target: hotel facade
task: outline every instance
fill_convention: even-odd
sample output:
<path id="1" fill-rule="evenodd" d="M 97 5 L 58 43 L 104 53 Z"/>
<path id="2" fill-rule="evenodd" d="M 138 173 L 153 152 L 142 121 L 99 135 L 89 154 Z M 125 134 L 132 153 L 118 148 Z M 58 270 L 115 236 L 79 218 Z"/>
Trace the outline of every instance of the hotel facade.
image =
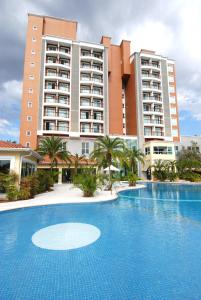
<path id="1" fill-rule="evenodd" d="M 77 41 L 77 22 L 60 19 L 52 17 L 29 14 L 25 53 L 20 138 L 20 143 L 25 146 L 36 149 L 41 139 L 47 136 L 55 135 L 61 137 L 69 152 L 87 155 L 93 150 L 95 141 L 97 137 L 106 135 L 123 138 L 130 147 L 138 147 L 145 152 L 145 164 L 140 170 L 145 176 L 149 165 L 153 163 L 152 158 L 158 154 L 159 158 L 165 159 L 168 154 L 170 159 L 175 159 L 174 142 L 180 141 L 178 118 L 178 111 L 176 89 L 175 62 L 159 55 L 152 51 L 142 50 L 138 53 L 131 54 L 129 41 L 124 40 L 118 45 L 113 45 L 110 37 L 103 36 L 99 44 Z"/>

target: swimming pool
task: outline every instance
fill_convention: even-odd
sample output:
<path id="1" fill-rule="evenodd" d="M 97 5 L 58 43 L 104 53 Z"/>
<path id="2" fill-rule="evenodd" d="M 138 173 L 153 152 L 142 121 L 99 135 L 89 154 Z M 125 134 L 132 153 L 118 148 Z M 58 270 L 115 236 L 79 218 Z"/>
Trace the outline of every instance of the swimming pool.
<path id="1" fill-rule="evenodd" d="M 105 203 L 53 205 L 14 210 L 0 213 L 0 300 L 6 300 L 15 299 L 20 300 L 31 299 L 81 300 L 96 299 L 106 300 L 163 299 L 201 299 L 201 286 L 200 282 L 201 272 L 201 185 L 147 184 L 147 188 L 136 190 L 128 190 L 120 193 L 117 201 Z M 43 228 L 51 228 L 55 229 L 54 225 L 70 223 L 89 224 L 93 230 L 98 229 L 101 234 L 96 236 L 93 242 L 83 247 L 66 250 L 50 250 L 39 247 L 33 243 L 32 237 Z"/>

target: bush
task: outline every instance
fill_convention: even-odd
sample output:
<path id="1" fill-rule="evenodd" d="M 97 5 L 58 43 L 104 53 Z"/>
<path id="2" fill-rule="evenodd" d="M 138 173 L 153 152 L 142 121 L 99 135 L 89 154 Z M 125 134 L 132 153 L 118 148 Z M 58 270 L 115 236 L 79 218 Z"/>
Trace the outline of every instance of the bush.
<path id="1" fill-rule="evenodd" d="M 138 179 L 138 178 L 137 174 L 133 173 L 129 173 L 127 177 L 129 184 L 129 186 L 135 186 Z"/>
<path id="2" fill-rule="evenodd" d="M 40 170 L 39 169 L 36 173 L 37 180 L 39 181 L 38 192 L 38 193 L 42 193 L 48 191 L 50 191 L 54 184 L 54 180 L 51 175 L 48 171 Z"/>
<path id="3" fill-rule="evenodd" d="M 96 190 L 103 185 L 103 180 L 101 176 L 93 173 L 89 171 L 87 171 L 77 175 L 73 177 L 73 183 L 76 187 L 80 188 L 83 192 L 83 196 L 86 197 L 93 197 Z"/>
<path id="4" fill-rule="evenodd" d="M 188 172 L 184 173 L 181 177 L 180 175 L 180 178 L 191 182 L 201 182 L 201 175 L 193 172 Z"/>
<path id="5" fill-rule="evenodd" d="M 7 186 L 6 189 L 6 195 L 8 199 L 8 200 L 13 201 L 17 200 L 18 198 L 18 194 L 19 192 L 15 184 L 11 184 Z"/>

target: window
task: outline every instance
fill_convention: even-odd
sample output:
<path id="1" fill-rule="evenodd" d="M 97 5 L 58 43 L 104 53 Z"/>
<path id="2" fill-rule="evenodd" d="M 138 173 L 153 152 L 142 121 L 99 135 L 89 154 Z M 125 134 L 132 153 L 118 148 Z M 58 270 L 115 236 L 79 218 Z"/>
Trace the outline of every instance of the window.
<path id="1" fill-rule="evenodd" d="M 29 88 L 28 92 L 29 94 L 33 94 L 33 89 L 31 88 Z"/>
<path id="2" fill-rule="evenodd" d="M 166 155 L 169 154 L 173 154 L 173 150 L 172 147 L 160 146 L 157 146 L 153 147 L 153 153 L 156 154 Z"/>
<path id="3" fill-rule="evenodd" d="M 178 130 L 176 129 L 172 129 L 172 135 L 173 137 L 177 137 L 178 135 Z"/>
<path id="4" fill-rule="evenodd" d="M 0 160 L 0 174 L 1 172 L 7 174 L 8 174 L 10 170 L 10 160 Z"/>
<path id="5" fill-rule="evenodd" d="M 31 131 L 26 131 L 26 136 L 31 136 Z"/>
<path id="6" fill-rule="evenodd" d="M 175 93 L 175 87 L 173 86 L 169 86 L 169 92 L 171 93 Z"/>
<path id="7" fill-rule="evenodd" d="M 32 80 L 34 80 L 34 76 L 33 75 L 29 75 L 29 79 Z"/>
<path id="8" fill-rule="evenodd" d="M 174 76 L 169 76 L 168 79 L 169 77 L 169 82 L 173 83 L 174 81 Z"/>
<path id="9" fill-rule="evenodd" d="M 81 98 L 81 106 L 90 106 L 90 99 L 88 98 Z"/>
<path id="10" fill-rule="evenodd" d="M 82 142 L 82 155 L 85 155 L 89 154 L 89 142 Z"/>
<path id="11" fill-rule="evenodd" d="M 53 121 L 49 121 L 45 122 L 45 130 L 56 130 L 55 122 Z"/>
<path id="12" fill-rule="evenodd" d="M 35 67 L 35 63 L 33 62 L 31 62 L 30 65 L 31 67 Z"/>
<path id="13" fill-rule="evenodd" d="M 176 107 L 171 107 L 170 112 L 171 110 L 171 114 L 176 114 L 177 112 L 176 111 Z"/>
<path id="14" fill-rule="evenodd" d="M 175 126 L 177 126 L 177 119 L 172 119 L 171 122 L 172 120 L 172 125 Z"/>
<path id="15" fill-rule="evenodd" d="M 170 103 L 176 103 L 176 99 L 175 96 L 171 96 L 169 97 Z"/>
<path id="16" fill-rule="evenodd" d="M 32 49 L 31 52 L 32 55 L 35 55 L 36 53 L 34 49 Z"/>
<path id="17" fill-rule="evenodd" d="M 34 37 L 32 37 L 32 42 L 36 42 L 36 38 Z"/>
<path id="18" fill-rule="evenodd" d="M 145 150 L 145 155 L 149 155 L 150 153 L 150 147 L 146 147 Z"/>
<path id="19" fill-rule="evenodd" d="M 30 101 L 28 101 L 27 106 L 28 108 L 32 108 L 32 102 Z"/>
<path id="20" fill-rule="evenodd" d="M 90 124 L 81 124 L 81 132 L 90 132 Z"/>
<path id="21" fill-rule="evenodd" d="M 26 142 L 26 147 L 29 148 L 30 146 L 30 142 Z"/>
<path id="22" fill-rule="evenodd" d="M 62 149 L 63 151 L 67 151 L 67 142 L 62 142 Z"/>
<path id="23" fill-rule="evenodd" d="M 89 119 L 92 117 L 90 115 L 90 111 L 81 111 L 81 119 Z"/>
<path id="24" fill-rule="evenodd" d="M 35 25 L 33 25 L 32 29 L 35 31 L 39 28 Z"/>
<path id="25" fill-rule="evenodd" d="M 27 116 L 27 121 L 32 121 L 32 116 Z"/>
<path id="26" fill-rule="evenodd" d="M 45 110 L 45 116 L 55 116 L 56 114 L 55 108 L 51 107 L 47 107 Z"/>
<path id="27" fill-rule="evenodd" d="M 174 69 L 173 65 L 168 65 L 168 72 L 173 72 L 174 70 Z"/>

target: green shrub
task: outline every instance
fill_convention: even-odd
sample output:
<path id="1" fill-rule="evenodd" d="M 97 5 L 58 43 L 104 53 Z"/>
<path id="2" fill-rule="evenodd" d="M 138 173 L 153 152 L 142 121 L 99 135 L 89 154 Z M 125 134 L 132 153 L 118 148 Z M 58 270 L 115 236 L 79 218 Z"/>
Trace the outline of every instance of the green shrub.
<path id="1" fill-rule="evenodd" d="M 83 196 L 86 197 L 93 197 L 96 190 L 103 185 L 103 178 L 99 175 L 91 173 L 93 172 L 88 171 L 84 172 L 84 173 L 76 175 L 73 179 L 73 183 L 76 187 L 80 188 L 83 192 Z"/>
<path id="2" fill-rule="evenodd" d="M 180 178 L 191 182 L 201 182 L 201 175 L 193 172 L 188 172 L 184 173 L 181 177 L 180 175 Z"/>
<path id="3" fill-rule="evenodd" d="M 137 174 L 133 173 L 129 173 L 127 177 L 128 183 L 129 181 L 129 186 L 135 186 L 138 179 L 138 178 Z"/>
<path id="4" fill-rule="evenodd" d="M 38 189 L 38 193 L 42 193 L 48 191 L 50 191 L 52 186 L 54 185 L 54 180 L 51 175 L 48 171 L 40 170 L 39 169 L 36 173 L 36 177 L 39 183 Z"/>
<path id="5" fill-rule="evenodd" d="M 17 200 L 18 198 L 18 194 L 19 192 L 15 184 L 9 184 L 6 188 L 6 195 L 8 199 L 8 200 L 13 201 Z"/>
<path id="6" fill-rule="evenodd" d="M 30 193 L 30 189 L 26 188 L 21 188 L 19 192 L 18 193 L 17 200 L 27 200 L 31 198 L 32 198 Z"/>

